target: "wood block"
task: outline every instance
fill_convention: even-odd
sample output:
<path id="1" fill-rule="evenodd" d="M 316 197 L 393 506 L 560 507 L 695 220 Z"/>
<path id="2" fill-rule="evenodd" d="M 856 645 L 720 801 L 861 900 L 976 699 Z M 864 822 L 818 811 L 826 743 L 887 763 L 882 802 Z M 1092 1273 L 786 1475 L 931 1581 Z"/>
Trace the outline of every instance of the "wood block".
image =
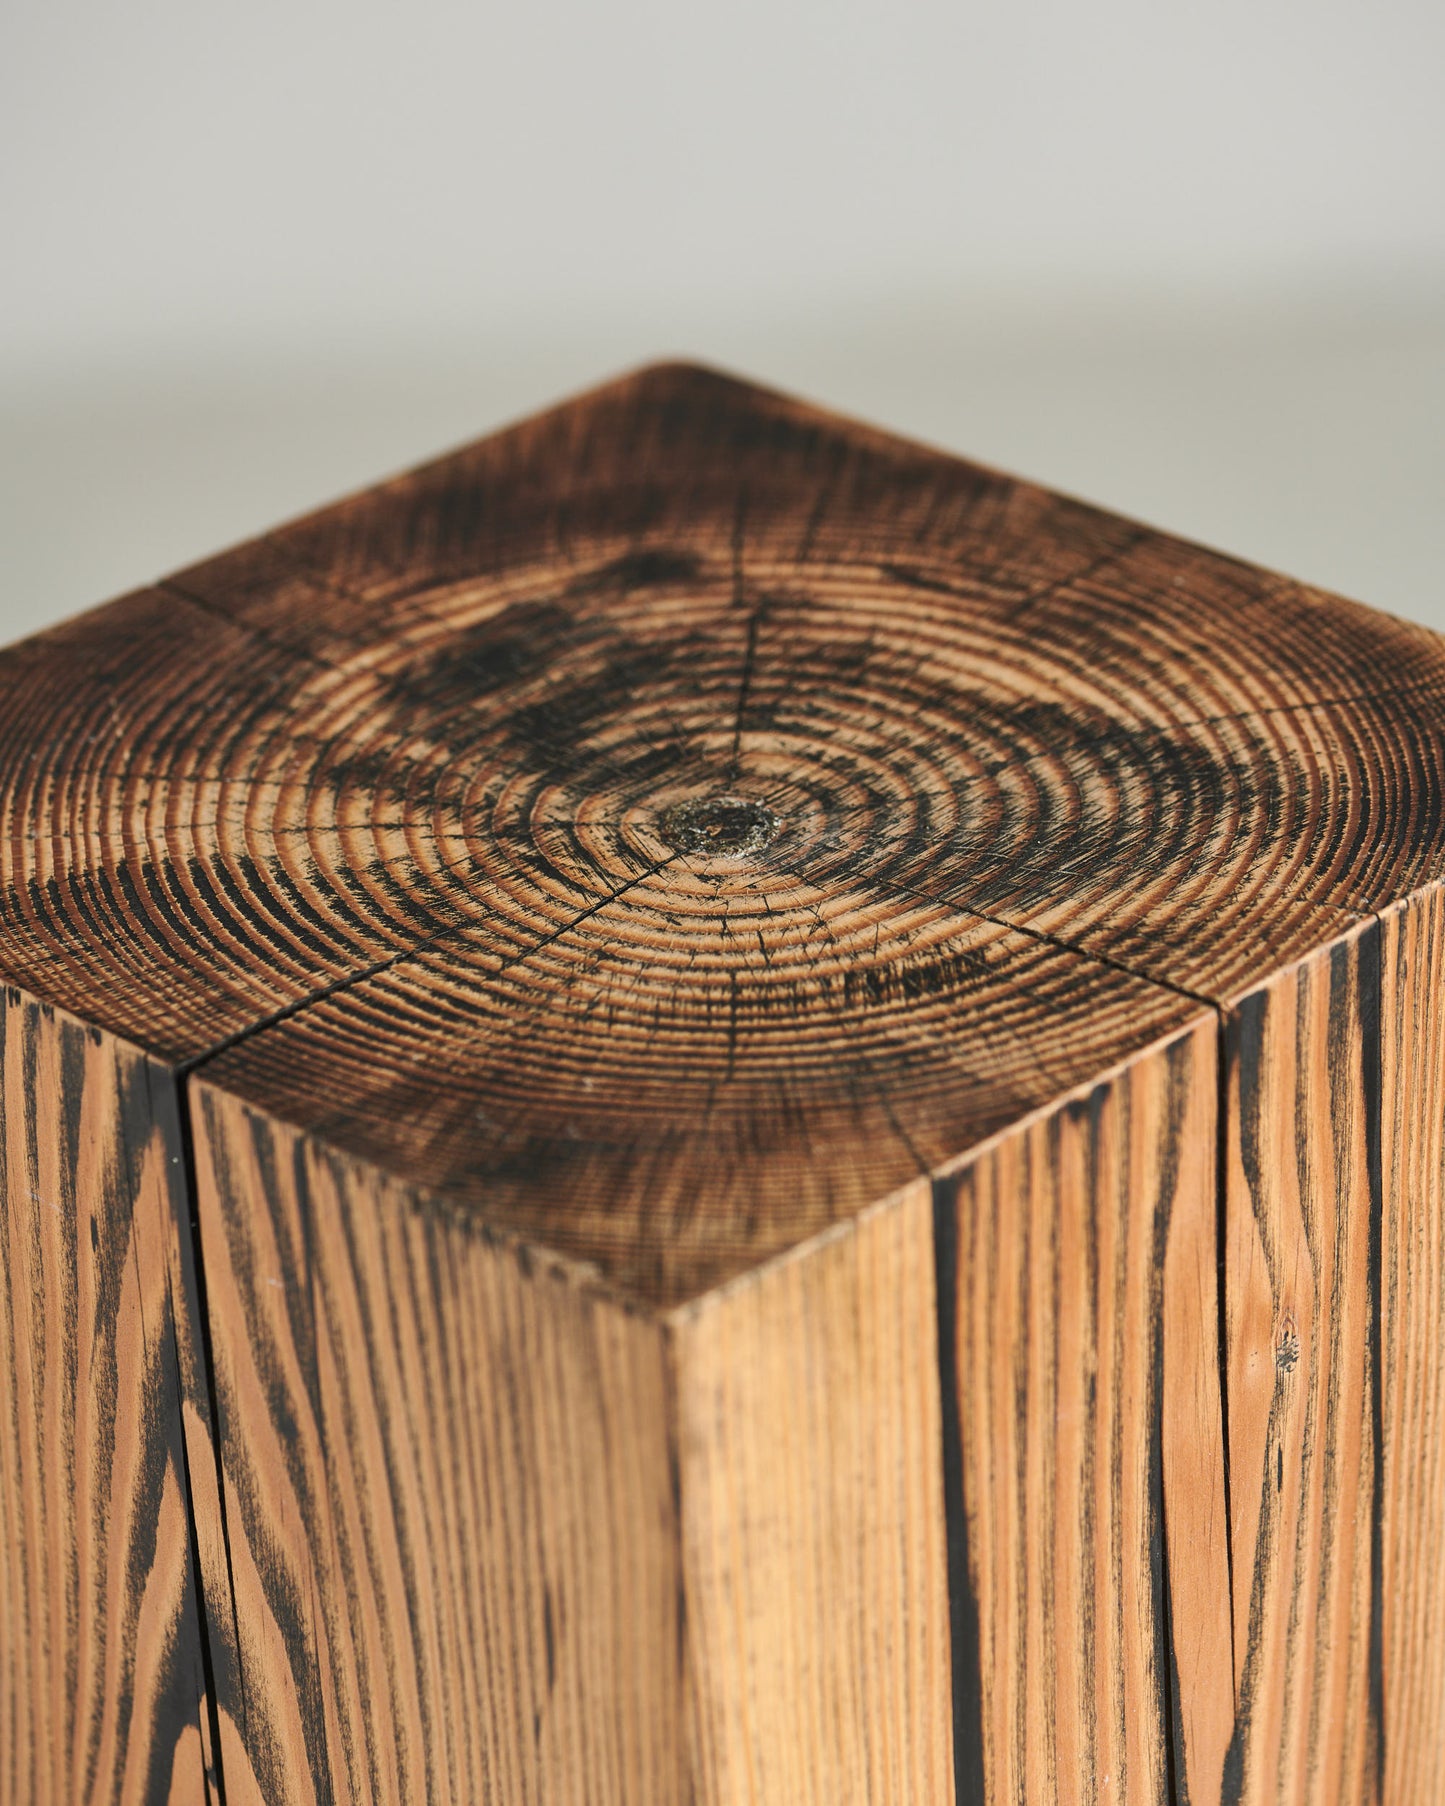
<path id="1" fill-rule="evenodd" d="M 1063 1806 L 1414 1806 L 1432 1796 L 1445 1742 L 1445 1012 L 1445 642 L 1420 629 L 1008 478 L 697 368 L 664 365 L 635 375 L 0 653 L 0 972 L 5 994 L 0 1302 L 0 1801 L 465 1802 L 470 1806 Z"/>

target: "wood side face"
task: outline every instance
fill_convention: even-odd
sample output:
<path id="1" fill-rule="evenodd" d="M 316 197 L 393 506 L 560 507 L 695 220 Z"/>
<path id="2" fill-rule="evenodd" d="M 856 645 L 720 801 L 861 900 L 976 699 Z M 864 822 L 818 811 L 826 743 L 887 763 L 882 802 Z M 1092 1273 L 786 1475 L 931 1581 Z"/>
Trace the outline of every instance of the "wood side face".
<path id="1" fill-rule="evenodd" d="M 676 1797 L 703 1806 L 838 1806 L 953 1806 L 949 1634 L 929 1191 L 921 1184 L 833 1239 L 750 1277 L 678 1317 L 673 1334 L 686 1622 L 686 1668 L 691 1790 Z"/>
<path id="2" fill-rule="evenodd" d="M 1380 1272 L 1379 1053 L 1380 933 L 1372 922 L 1245 998 L 1229 1020 L 1224 1255 L 1237 1725 L 1226 1766 L 1226 1799 L 1261 1806 L 1354 1806 L 1379 1799 L 1383 1760 L 1377 1469 Z"/>
<path id="3" fill-rule="evenodd" d="M 935 1188 L 952 1579 L 959 1802 L 998 1803 L 1217 1801 L 1233 1709 L 1227 1615 L 1227 1558 L 1213 1242 L 1217 1055 L 1212 1017 L 987 1151 Z"/>
<path id="4" fill-rule="evenodd" d="M 175 1094 L 168 1075 L 134 1051 L 9 989 L 0 1005 L 0 1162 L 0 1801 L 5 1806 L 159 1806 L 196 1806 L 208 1797 L 209 1738 L 201 1627 L 189 1528 L 178 1343 L 189 1341 L 189 1325 L 176 1322 L 173 1281 L 184 1194 L 175 1134 Z"/>
<path id="5" fill-rule="evenodd" d="M 1437 1797 L 1445 1770 L 1445 894 L 1435 888 L 1382 917 L 1382 1163 L 1384 1176 L 1382 1618 L 1385 1701 L 1385 1806 L 1408 1806 Z"/>
<path id="6" fill-rule="evenodd" d="M 666 1437 L 667 1369 L 661 1329 L 411 1199 L 388 1182 L 331 1159 L 205 1086 L 194 1087 L 200 1237 L 206 1273 L 223 1478 L 225 1570 L 204 1575 L 215 1635 L 227 1806 L 427 1800 L 469 1806 L 544 1806 L 571 1799 L 621 1806 L 682 1799 L 681 1638 L 675 1495 Z"/>

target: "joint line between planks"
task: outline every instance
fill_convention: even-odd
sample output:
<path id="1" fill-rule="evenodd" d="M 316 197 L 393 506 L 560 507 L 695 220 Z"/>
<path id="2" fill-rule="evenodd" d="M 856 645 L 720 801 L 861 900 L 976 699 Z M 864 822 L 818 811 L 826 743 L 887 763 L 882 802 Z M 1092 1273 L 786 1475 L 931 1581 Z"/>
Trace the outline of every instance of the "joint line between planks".
<path id="1" fill-rule="evenodd" d="M 940 1464 L 942 1472 L 951 1683 L 951 1703 L 955 1806 L 986 1806 L 987 1796 L 984 1756 L 981 1650 L 978 1609 L 971 1581 L 957 1365 L 958 1315 L 958 1184 L 954 1181 L 935 1179 L 932 1183 L 933 1247 L 935 1275 L 935 1328 L 940 1399 Z"/>
<path id="2" fill-rule="evenodd" d="M 173 1068 L 182 1083 L 225 1053 L 280 1024 L 293 1019 L 312 1007 L 443 945 L 474 925 L 462 920 L 361 969 L 341 977 L 246 1025 Z M 612 903 L 680 857 L 676 851 L 652 863 L 551 930 L 501 962 L 485 977 L 489 980 L 499 977 L 559 941 Z"/>
<path id="3" fill-rule="evenodd" d="M 201 1236 L 192 1113 L 193 1093 L 184 1073 L 175 1074 L 175 1103 L 185 1209 L 195 1288 L 197 1354 L 203 1374 L 213 1456 L 219 1527 L 226 1572 L 243 1741 L 246 1736 L 248 1713 L 224 1475 L 220 1415 L 206 1273 Z M 221 1701 L 216 1690 L 212 1619 L 200 1554 L 200 1537 L 186 1453 L 187 1502 L 197 1593 L 201 1608 L 202 1638 L 207 1679 L 212 1690 L 211 1713 L 213 1744 L 212 1758 L 219 1806 L 227 1806 L 220 1732 Z M 183 1427 L 181 1440 L 183 1451 L 187 1446 Z"/>
<path id="4" fill-rule="evenodd" d="M 1227 1202 L 1229 1131 L 1229 1018 L 1223 1005 L 1215 1004 L 1217 1047 L 1217 1082 L 1215 1142 L 1216 1266 L 1217 1361 L 1220 1398 L 1226 1566 L 1230 1623 L 1231 1692 L 1238 1712 L 1234 1566 L 1235 1555 L 1232 1505 L 1227 1300 L 1228 1209 Z"/>
<path id="5" fill-rule="evenodd" d="M 192 1482 L 188 1442 L 183 1419 L 178 1434 L 192 1575 L 197 1615 L 202 1676 L 206 1692 L 206 1713 L 211 1745 L 210 1777 L 213 1781 L 216 1806 L 226 1806 L 226 1793 L 221 1752 L 220 1711 L 210 1624 L 200 1551 L 199 1527 Z M 178 1397 L 182 1396 L 181 1367 L 176 1324 L 176 1308 L 171 1278 L 168 1270 L 167 1287 L 171 1329 L 172 1358 L 175 1365 Z M 208 1396 L 213 1395 L 208 1326 L 203 1323 L 197 1325 L 198 1356 L 204 1369 Z M 211 1439 L 219 1476 L 219 1443 L 213 1431 Z M 184 1206 L 194 1222 L 191 1197 L 187 1194 Z M 198 1304 L 198 1316 L 204 1315 Z"/>
<path id="6" fill-rule="evenodd" d="M 1383 915 L 1375 910 L 1360 946 L 1360 1020 L 1369 1206 L 1368 1272 L 1369 1342 L 1373 1448 L 1371 1518 L 1371 1595 L 1368 1656 L 1369 1709 L 1373 1721 L 1376 1795 L 1385 1799 L 1387 1714 L 1385 1700 L 1383 1598 L 1384 1580 L 1385 1446 L 1384 1411 L 1384 1292 L 1385 1288 L 1383 1139 L 1384 1135 L 1384 961 L 1386 930 Z"/>

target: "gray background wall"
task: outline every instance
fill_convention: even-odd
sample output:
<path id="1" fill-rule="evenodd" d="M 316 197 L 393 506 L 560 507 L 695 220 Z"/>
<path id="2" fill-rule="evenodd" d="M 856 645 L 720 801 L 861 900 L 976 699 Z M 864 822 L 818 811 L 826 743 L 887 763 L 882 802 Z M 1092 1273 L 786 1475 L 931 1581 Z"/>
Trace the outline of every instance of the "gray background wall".
<path id="1" fill-rule="evenodd" d="M 616 0 L 508 6 L 259 0 L 225 9 L 166 0 L 59 7 L 0 3 L 0 635 L 19 634 L 652 355 L 687 353 L 721 363 L 1445 627 L 1445 8 L 1435 0 L 1264 0 L 857 4 L 855 0 Z"/>

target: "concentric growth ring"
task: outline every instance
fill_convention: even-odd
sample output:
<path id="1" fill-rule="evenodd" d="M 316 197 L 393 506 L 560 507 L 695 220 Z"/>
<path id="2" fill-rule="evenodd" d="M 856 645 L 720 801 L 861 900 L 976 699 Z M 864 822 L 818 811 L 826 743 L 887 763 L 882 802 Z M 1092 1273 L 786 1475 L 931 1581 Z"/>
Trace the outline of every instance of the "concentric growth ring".
<path id="1" fill-rule="evenodd" d="M 642 378 L 129 598 L 8 654 L 0 785 L 9 866 L 0 924 L 11 975 L 58 974 L 92 1018 L 343 1146 L 629 1274 L 665 1257 L 679 1287 L 831 1220 L 1082 1080 L 1189 1009 L 1218 1000 L 1434 871 L 1445 839 L 1440 724 L 1445 664 L 1435 637 L 1029 488 L 719 384 L 680 406 L 673 378 Z"/>

